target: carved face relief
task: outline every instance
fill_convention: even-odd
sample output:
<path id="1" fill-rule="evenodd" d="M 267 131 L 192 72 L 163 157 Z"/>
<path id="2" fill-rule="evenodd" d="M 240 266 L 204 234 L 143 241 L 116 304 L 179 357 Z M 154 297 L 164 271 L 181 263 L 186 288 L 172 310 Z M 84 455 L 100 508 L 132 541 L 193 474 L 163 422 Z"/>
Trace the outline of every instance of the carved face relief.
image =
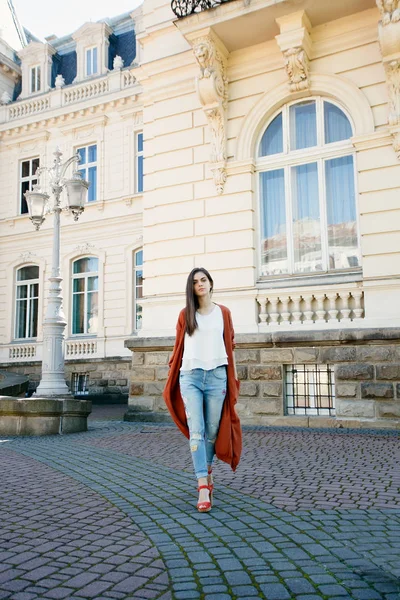
<path id="1" fill-rule="evenodd" d="M 194 54 L 197 61 L 200 67 L 204 69 L 211 66 L 212 58 L 212 48 L 210 44 L 205 41 L 198 43 L 194 48 Z"/>

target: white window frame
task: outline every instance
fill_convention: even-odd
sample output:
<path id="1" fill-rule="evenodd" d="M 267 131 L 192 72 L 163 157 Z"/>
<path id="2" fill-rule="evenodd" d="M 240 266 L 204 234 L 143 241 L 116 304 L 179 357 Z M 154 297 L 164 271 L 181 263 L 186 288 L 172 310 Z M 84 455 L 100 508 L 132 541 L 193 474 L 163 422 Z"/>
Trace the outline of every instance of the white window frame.
<path id="1" fill-rule="evenodd" d="M 347 111 L 337 102 L 327 97 L 313 96 L 286 103 L 276 111 L 262 129 L 256 144 L 256 161 L 258 209 L 258 229 L 257 233 L 258 241 L 258 252 L 259 280 L 267 280 L 297 278 L 325 275 L 329 273 L 338 275 L 356 271 L 361 272 L 362 264 L 359 215 L 358 206 L 358 184 L 355 148 L 350 139 L 324 144 L 324 119 L 323 106 L 324 100 L 336 106 L 346 115 L 354 133 L 354 125 Z M 329 259 L 327 225 L 327 215 L 325 173 L 325 161 L 352 155 L 353 159 L 357 236 L 359 255 L 359 266 L 345 269 L 329 269 Z M 291 180 L 290 171 L 293 167 L 317 162 L 318 174 L 320 218 L 321 230 L 321 249 L 323 266 L 323 270 L 301 273 L 294 273 L 293 235 L 292 230 L 293 216 L 292 212 L 293 204 L 293 196 L 290 184 Z M 276 275 L 262 275 L 261 242 L 262 237 L 261 222 L 262 203 L 260 181 L 260 173 L 280 169 L 284 169 L 285 193 L 286 226 L 288 265 L 288 273 Z M 317 137 L 317 145 L 312 147 L 298 150 L 290 150 L 290 107 L 305 101 L 316 101 Z M 282 111 L 283 152 L 276 154 L 260 157 L 259 152 L 261 140 L 268 127 Z"/>
<path id="2" fill-rule="evenodd" d="M 139 194 L 143 193 L 144 189 L 144 174 L 143 170 L 144 164 L 144 146 L 143 131 L 136 131 L 135 134 L 135 193 Z M 140 182 L 139 178 L 139 165 L 142 161 L 142 178 Z M 142 150 L 139 150 L 139 138 L 140 134 L 142 137 Z"/>
<path id="3" fill-rule="evenodd" d="M 39 93 L 41 91 L 42 83 L 41 64 L 37 64 L 30 67 L 30 75 L 29 88 L 31 94 Z"/>
<path id="4" fill-rule="evenodd" d="M 37 316 L 36 329 L 38 333 L 39 323 L 40 297 L 40 269 L 38 265 L 32 264 L 24 265 L 17 268 L 15 272 L 15 281 L 14 304 L 15 317 L 14 320 L 14 334 L 13 339 L 18 340 L 37 339 L 37 335 L 29 335 L 30 323 L 30 318 L 32 307 L 32 300 L 37 299 L 37 306 L 38 304 Z M 25 332 L 25 336 L 21 337 L 17 336 L 17 330 L 19 329 L 17 320 L 18 316 L 18 303 L 23 301 L 18 300 L 18 296 L 17 292 L 18 288 L 26 285 L 27 289 L 27 297 L 24 299 L 27 305 L 27 314 Z M 18 271 L 19 271 L 27 267 L 36 267 L 38 270 L 38 276 L 34 279 L 18 281 Z M 31 290 L 34 285 L 38 285 L 38 295 L 31 297 Z"/>
<path id="5" fill-rule="evenodd" d="M 136 283 L 136 275 L 138 271 L 143 271 L 143 248 L 136 248 L 133 253 L 133 325 L 134 331 L 139 331 L 142 327 L 142 323 L 138 328 L 137 317 L 138 317 L 137 308 L 139 304 L 143 308 L 139 301 L 137 293 L 139 287 L 142 287 L 142 297 L 143 295 L 143 286 L 138 286 Z M 136 255 L 142 251 L 142 261 L 141 265 L 136 265 Z"/>
<path id="6" fill-rule="evenodd" d="M 99 50 L 97 46 L 93 46 L 85 48 L 85 71 L 86 77 L 91 77 L 99 74 Z M 94 70 L 94 56 L 96 53 L 96 70 Z M 89 54 L 90 65 L 90 69 L 88 69 L 88 56 Z"/>
<path id="7" fill-rule="evenodd" d="M 91 143 L 83 146 L 79 146 L 75 148 L 75 152 L 85 149 L 86 151 L 86 163 L 78 163 L 78 170 L 82 172 L 83 178 L 89 182 L 89 169 L 95 166 L 96 170 L 96 197 L 89 201 L 90 191 L 90 185 L 86 197 L 86 204 L 91 204 L 98 201 L 98 196 L 98 143 Z M 96 148 L 96 161 L 89 162 L 89 148 L 95 146 Z"/>
<path id="8" fill-rule="evenodd" d="M 33 172 L 33 161 L 38 161 L 38 169 L 40 166 L 40 157 L 36 156 L 37 157 L 22 159 L 19 164 L 19 187 L 18 185 L 19 193 L 19 200 L 18 215 L 27 215 L 28 211 L 22 213 L 22 205 L 23 197 L 22 188 L 22 184 L 29 181 L 29 186 L 27 191 L 32 191 L 33 187 L 37 182 L 37 178 Z M 23 163 L 29 163 L 29 175 L 22 177 L 23 167 Z"/>
<path id="9" fill-rule="evenodd" d="M 74 337 L 84 336 L 97 337 L 99 329 L 99 310 L 100 292 L 99 294 L 100 279 L 99 272 L 100 262 L 98 257 L 88 255 L 79 257 L 72 261 L 71 268 L 71 336 Z M 88 279 L 97 276 L 98 284 L 97 294 L 98 302 L 98 312 L 97 317 L 98 319 L 97 332 L 88 332 L 87 310 L 88 300 L 88 294 L 93 293 L 88 290 Z M 84 287 L 84 291 L 79 293 L 79 294 L 83 293 L 84 297 L 84 331 L 79 333 L 73 333 L 74 317 L 74 295 L 78 295 L 78 293 L 74 291 L 74 279 L 85 279 Z M 86 258 L 93 258 L 97 259 L 98 263 L 97 271 L 90 271 L 82 273 L 74 273 L 73 270 L 74 263 Z"/>

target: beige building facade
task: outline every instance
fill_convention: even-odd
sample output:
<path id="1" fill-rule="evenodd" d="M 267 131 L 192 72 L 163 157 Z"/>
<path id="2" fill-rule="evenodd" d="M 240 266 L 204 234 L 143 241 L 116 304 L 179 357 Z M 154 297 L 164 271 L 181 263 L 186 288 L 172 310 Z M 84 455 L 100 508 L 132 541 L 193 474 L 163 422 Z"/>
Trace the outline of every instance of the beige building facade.
<path id="1" fill-rule="evenodd" d="M 131 418 L 142 418 L 144 412 L 165 414 L 161 396 L 178 312 L 183 305 L 186 277 L 195 265 L 209 268 L 215 281 L 215 300 L 231 307 L 238 340 L 238 363 L 243 388 L 239 408 L 244 422 L 398 427 L 400 419 L 400 20 L 394 3 L 360 0 L 323 3 L 311 0 L 228 2 L 207 10 L 186 14 L 194 5 L 167 1 L 145 0 L 140 9 L 107 22 L 85 24 L 70 37 L 26 44 L 15 63 L 23 76 L 19 96 L 0 107 L 1 244 L 2 248 L 1 366 L 37 376 L 41 357 L 41 326 L 46 300 L 51 253 L 51 214 L 38 233 L 34 231 L 23 204 L 22 191 L 35 184 L 34 170 L 37 165 L 50 165 L 56 145 L 68 156 L 78 150 L 81 154 L 81 168 L 91 181 L 87 206 L 77 224 L 68 213 L 62 216 L 62 243 L 64 307 L 68 323 L 65 342 L 68 378 L 77 392 L 128 394 Z M 34 312 L 37 326 L 28 321 Z"/>

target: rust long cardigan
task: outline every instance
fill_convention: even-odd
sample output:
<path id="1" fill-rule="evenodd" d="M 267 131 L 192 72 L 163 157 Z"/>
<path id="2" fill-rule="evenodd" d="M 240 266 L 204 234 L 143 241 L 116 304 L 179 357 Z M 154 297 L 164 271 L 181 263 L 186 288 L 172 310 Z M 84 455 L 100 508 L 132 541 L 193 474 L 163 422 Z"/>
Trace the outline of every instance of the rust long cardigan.
<path id="1" fill-rule="evenodd" d="M 222 311 L 224 326 L 224 342 L 228 359 L 227 372 L 227 390 L 221 416 L 220 424 L 215 446 L 216 455 L 221 460 L 229 464 L 234 472 L 239 463 L 242 447 L 242 437 L 240 421 L 235 409 L 235 405 L 238 397 L 240 384 L 235 378 L 234 372 L 233 351 L 235 347 L 234 332 L 230 310 L 223 305 L 219 305 Z M 163 394 L 165 402 L 174 421 L 183 434 L 189 439 L 189 431 L 179 384 L 179 373 L 181 367 L 184 347 L 185 323 L 185 309 L 181 309 L 176 328 L 176 339 L 172 355 L 169 362 L 170 369 Z"/>

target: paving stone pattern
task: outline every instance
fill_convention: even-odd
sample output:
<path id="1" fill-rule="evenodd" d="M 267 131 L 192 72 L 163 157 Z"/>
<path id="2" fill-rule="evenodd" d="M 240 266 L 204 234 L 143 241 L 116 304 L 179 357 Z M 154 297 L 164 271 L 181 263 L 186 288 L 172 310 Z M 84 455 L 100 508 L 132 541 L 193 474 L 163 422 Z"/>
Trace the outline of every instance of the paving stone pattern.
<path id="1" fill-rule="evenodd" d="M 243 461 L 233 476 L 226 465 L 216 464 L 216 502 L 211 514 L 200 514 L 195 510 L 196 494 L 186 439 L 171 426 L 96 421 L 87 433 L 41 438 L 15 438 L 0 445 L 1 486 L 6 491 L 1 495 L 0 572 L 0 599 L 27 600 L 38 598 L 144 598 L 218 600 L 263 598 L 268 600 L 367 599 L 400 600 L 400 546 L 399 435 L 286 430 L 246 430 Z"/>

